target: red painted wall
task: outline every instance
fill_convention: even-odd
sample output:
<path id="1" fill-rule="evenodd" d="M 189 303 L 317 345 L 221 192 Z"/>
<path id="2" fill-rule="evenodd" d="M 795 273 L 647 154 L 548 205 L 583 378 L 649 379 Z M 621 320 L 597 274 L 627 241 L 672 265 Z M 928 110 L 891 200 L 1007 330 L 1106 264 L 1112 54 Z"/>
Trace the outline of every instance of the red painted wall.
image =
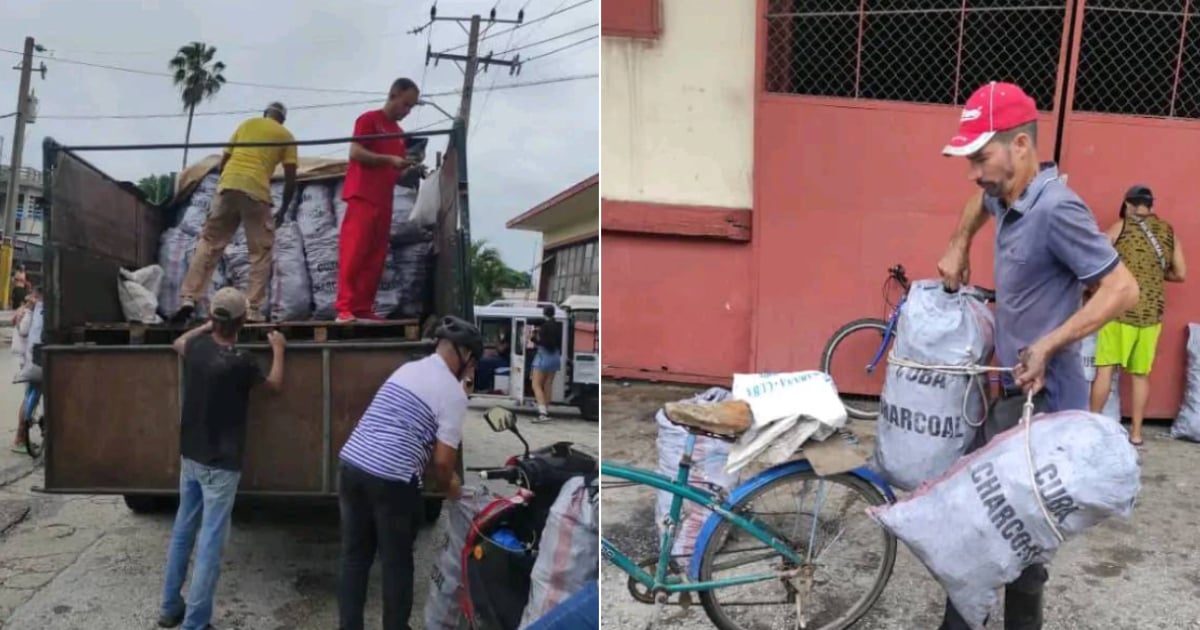
<path id="1" fill-rule="evenodd" d="M 956 127 L 960 108 L 917 105 L 831 102 L 801 97 L 764 96 L 759 100 L 757 127 L 762 131 L 756 142 L 755 223 L 753 227 L 759 300 L 755 312 L 756 349 L 754 366 L 758 371 L 816 369 L 825 343 L 840 325 L 861 317 L 885 317 L 886 310 L 881 291 L 890 265 L 903 263 L 911 279 L 932 277 L 967 198 L 978 189 L 967 178 L 965 160 L 942 157 L 941 149 Z M 973 282 L 993 287 L 991 261 L 995 231 L 989 227 L 977 236 L 972 252 Z M 1050 118 L 1045 115 L 1038 136 L 1054 138 Z"/>
<path id="2" fill-rule="evenodd" d="M 751 253 L 749 244 L 706 239 L 634 235 L 604 231 L 602 255 L 603 336 L 602 355 L 605 376 L 667 380 L 685 382 L 729 384 L 733 373 L 749 369 Z M 655 212 L 649 203 L 645 212 Z"/>
<path id="3" fill-rule="evenodd" d="M 1064 138 L 1063 167 L 1069 174 L 1069 183 L 1089 204 L 1103 230 L 1118 219 L 1118 212 L 1125 190 L 1134 183 L 1143 183 L 1151 187 L 1156 197 L 1156 211 L 1173 226 L 1194 270 L 1200 263 L 1200 214 L 1194 210 L 1200 190 L 1194 159 L 1188 159 L 1200 141 L 1200 122 L 1111 116 L 1072 113 L 1067 120 Z M 1183 284 L 1168 283 L 1166 313 L 1151 385 L 1147 417 L 1174 417 L 1181 401 L 1185 378 L 1187 322 L 1200 321 L 1200 292 L 1194 287 L 1199 281 L 1194 274 Z M 1123 379 L 1122 398 L 1124 413 L 1129 414 L 1131 397 L 1127 379 Z"/>

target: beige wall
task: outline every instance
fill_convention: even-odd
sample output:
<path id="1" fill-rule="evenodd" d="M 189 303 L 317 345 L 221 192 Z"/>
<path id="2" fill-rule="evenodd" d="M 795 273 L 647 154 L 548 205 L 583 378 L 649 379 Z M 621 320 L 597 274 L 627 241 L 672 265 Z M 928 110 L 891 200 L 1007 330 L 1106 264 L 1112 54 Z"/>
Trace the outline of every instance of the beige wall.
<path id="1" fill-rule="evenodd" d="M 602 39 L 602 196 L 607 199 L 675 204 L 749 208 L 752 203 L 752 169 L 756 3 L 752 0 L 662 0 L 662 35 L 654 41 L 606 37 Z"/>
<path id="2" fill-rule="evenodd" d="M 593 217 L 590 221 L 586 221 L 573 225 L 560 227 L 555 229 L 549 230 L 543 233 L 543 250 L 548 250 L 552 249 L 560 243 L 589 234 L 597 234 L 598 230 L 598 226 L 596 221 Z"/>

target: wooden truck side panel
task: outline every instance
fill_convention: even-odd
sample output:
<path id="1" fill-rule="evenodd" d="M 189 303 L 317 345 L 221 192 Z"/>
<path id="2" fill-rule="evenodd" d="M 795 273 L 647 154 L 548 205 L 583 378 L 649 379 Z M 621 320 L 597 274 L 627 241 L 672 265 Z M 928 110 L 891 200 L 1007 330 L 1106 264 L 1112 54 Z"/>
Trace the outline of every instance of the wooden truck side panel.
<path id="1" fill-rule="evenodd" d="M 47 140 L 45 149 L 49 210 L 46 214 L 46 345 L 44 355 L 45 491 L 62 493 L 171 494 L 178 490 L 181 362 L 169 345 L 131 340 L 125 345 L 79 344 L 75 334 L 82 327 L 100 325 L 118 326 L 124 319 L 116 291 L 120 267 L 134 269 L 157 262 L 159 236 L 164 226 L 162 209 L 147 203 L 129 184 L 115 181 L 70 151 Z M 429 354 L 433 343 L 407 338 L 292 342 L 287 349 L 284 392 L 278 396 L 261 387 L 252 394 L 240 492 L 263 495 L 335 495 L 338 453 L 380 385 L 399 365 Z M 456 126 L 439 174 L 442 200 L 435 240 L 435 262 L 427 301 L 433 313 L 473 317 L 466 206 L 465 134 Z M 269 350 L 263 342 L 242 345 L 259 354 L 265 369 L 269 364 Z"/>

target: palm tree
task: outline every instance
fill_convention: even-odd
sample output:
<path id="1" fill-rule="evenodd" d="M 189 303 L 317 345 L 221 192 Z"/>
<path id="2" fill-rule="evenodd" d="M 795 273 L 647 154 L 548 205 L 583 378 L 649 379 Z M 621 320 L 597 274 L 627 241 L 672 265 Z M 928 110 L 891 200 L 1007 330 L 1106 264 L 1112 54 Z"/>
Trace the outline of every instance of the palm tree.
<path id="1" fill-rule="evenodd" d="M 488 244 L 486 240 L 479 240 L 470 245 L 470 261 L 474 287 L 474 299 L 476 304 L 487 304 L 498 298 L 503 288 L 528 288 L 531 284 L 530 275 L 513 269 L 505 264 L 496 248 Z"/>
<path id="2" fill-rule="evenodd" d="M 188 114 L 187 132 L 185 138 L 185 144 L 190 143 L 190 136 L 195 108 L 200 103 L 215 96 L 226 81 L 222 74 L 226 67 L 222 61 L 212 62 L 217 49 L 202 42 L 193 42 L 182 47 L 169 62 L 169 66 L 174 72 L 173 80 L 175 85 L 180 87 L 182 101 L 184 109 Z M 182 169 L 186 169 L 188 150 L 185 145 Z"/>

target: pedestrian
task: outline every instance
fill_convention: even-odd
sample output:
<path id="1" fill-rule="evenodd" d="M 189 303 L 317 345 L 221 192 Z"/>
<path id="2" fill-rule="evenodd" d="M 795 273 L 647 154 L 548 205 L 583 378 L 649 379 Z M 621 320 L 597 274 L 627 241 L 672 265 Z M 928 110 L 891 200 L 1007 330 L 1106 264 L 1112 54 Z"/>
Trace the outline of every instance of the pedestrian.
<path id="1" fill-rule="evenodd" d="M 1090 404 L 1091 410 L 1098 413 L 1102 410 L 1113 386 L 1113 375 L 1117 366 L 1130 375 L 1132 391 L 1130 442 L 1137 446 L 1143 446 L 1142 426 L 1150 389 L 1149 375 L 1153 364 L 1165 307 L 1165 282 L 1184 282 L 1186 267 L 1181 246 L 1172 226 L 1153 211 L 1154 197 L 1149 187 L 1136 184 L 1127 191 L 1119 213 L 1120 219 L 1107 229 L 1107 234 L 1124 264 L 1133 273 L 1139 288 L 1139 299 L 1136 305 L 1102 327 L 1097 336 L 1095 359 L 1096 377 L 1092 384 Z"/>
<path id="2" fill-rule="evenodd" d="M 402 137 L 365 139 L 351 143 L 348 166 L 342 195 L 348 206 L 339 234 L 338 281 L 336 305 L 336 321 L 379 320 L 373 309 L 387 254 L 391 227 L 394 189 L 401 177 L 414 163 L 406 158 L 406 143 Z M 411 79 L 401 78 L 393 82 L 386 101 L 382 108 L 366 112 L 355 119 L 354 137 L 387 134 L 401 134 L 402 130 L 398 123 L 406 117 L 419 100 L 419 89 Z"/>
<path id="3" fill-rule="evenodd" d="M 44 325 L 44 310 L 40 288 L 30 285 L 25 300 L 14 316 L 14 333 L 12 347 L 12 352 L 18 355 L 18 369 L 13 383 L 24 382 L 26 386 L 22 401 L 18 409 L 18 427 L 11 450 L 20 453 L 27 453 L 28 429 L 26 419 L 40 403 L 41 369 L 33 360 L 34 348 L 42 344 L 41 336 Z"/>
<path id="4" fill-rule="evenodd" d="M 280 216 L 290 207 L 295 192 L 298 158 L 296 144 L 247 147 L 226 147 L 221 161 L 218 188 L 181 289 L 181 305 L 174 318 L 177 322 L 191 319 L 198 299 L 207 294 L 216 265 L 241 224 L 244 228 L 249 254 L 247 295 L 250 305 L 246 322 L 264 321 L 263 308 L 272 268 L 275 221 L 272 215 L 270 180 L 278 165 L 283 163 L 285 179 Z M 230 139 L 230 143 L 275 142 L 292 144 L 296 140 L 285 126 L 286 109 L 282 103 L 274 102 L 267 106 L 262 116 L 244 121 Z"/>
<path id="5" fill-rule="evenodd" d="M 543 309 L 544 319 L 535 330 L 536 351 L 532 366 L 531 379 L 538 408 L 539 416 L 535 423 L 544 423 L 549 421 L 548 407 L 552 397 L 554 379 L 561 366 L 562 326 L 555 318 L 556 308 L 547 304 Z"/>
<path id="6" fill-rule="evenodd" d="M 943 154 L 968 158 L 968 177 L 983 190 L 967 203 L 961 221 L 937 267 L 946 288 L 956 290 L 969 279 L 969 251 L 973 238 L 991 216 L 995 219 L 996 355 L 1000 365 L 1014 367 L 1013 374 L 1003 374 L 1001 399 L 993 404 L 970 450 L 976 450 L 999 433 L 1019 423 L 1026 394 L 1032 393 L 1038 413 L 1088 408 L 1089 386 L 1083 371 L 1079 341 L 1138 302 L 1138 284 L 1098 226 L 1088 206 L 1063 182 L 1053 161 L 1039 164 L 1036 145 L 1038 112 L 1033 100 L 1015 84 L 992 82 L 979 88 L 965 103 L 958 132 L 944 149 Z M 1049 574 L 1043 564 L 1033 564 L 1006 588 L 1004 617 L 1006 630 L 1036 630 L 1043 626 L 1043 590 Z M 941 630 L 965 630 L 969 627 L 948 600 Z M 1092 298 L 1080 308 L 1084 286 L 1095 288 Z"/>
<path id="7" fill-rule="evenodd" d="M 381 386 L 340 452 L 338 492 L 341 524 L 341 547 L 338 595 L 340 630 L 362 630 L 369 573 L 378 551 L 382 566 L 383 630 L 407 629 L 413 600 L 413 544 L 416 522 L 422 508 L 421 483 L 431 465 L 438 486 L 444 489 L 451 500 L 460 497 L 461 481 L 457 473 L 458 455 L 468 401 L 466 392 L 473 368 L 482 353 L 482 336 L 475 326 L 454 316 L 443 317 L 435 333 L 437 344 L 435 352 L 424 358 L 401 365 Z"/>
<path id="8" fill-rule="evenodd" d="M 243 463 L 250 391 L 263 382 L 274 393 L 282 391 L 286 340 L 277 330 L 267 334 L 272 352 L 271 368 L 266 376 L 255 358 L 237 345 L 238 335 L 248 314 L 249 301 L 237 288 L 225 287 L 216 292 L 211 300 L 209 321 L 187 332 L 173 343 L 183 362 L 183 393 L 180 438 L 181 457 L 179 503 L 168 550 L 158 626 L 170 629 L 181 624 L 184 630 L 210 630 L 214 596 L 220 570 L 220 564 Z M 186 600 L 180 595 L 194 545 L 195 560 Z"/>
<path id="9" fill-rule="evenodd" d="M 29 290 L 26 271 L 22 263 L 14 272 L 12 281 L 11 302 L 14 308 L 18 308 L 24 303 Z"/>

